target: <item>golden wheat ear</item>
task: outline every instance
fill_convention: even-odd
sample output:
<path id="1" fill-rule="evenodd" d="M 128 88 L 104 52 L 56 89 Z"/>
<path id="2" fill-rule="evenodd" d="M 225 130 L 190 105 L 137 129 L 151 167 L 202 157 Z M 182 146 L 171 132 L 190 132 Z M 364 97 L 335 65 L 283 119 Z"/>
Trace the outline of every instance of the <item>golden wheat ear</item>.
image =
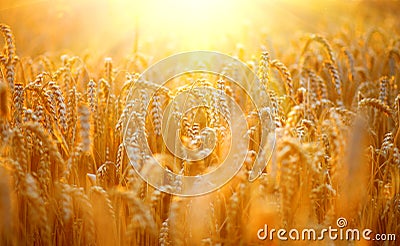
<path id="1" fill-rule="evenodd" d="M 89 182 L 91 186 L 95 186 L 96 184 L 96 175 L 94 174 L 87 173 L 86 178 L 87 176 L 87 179 Z"/>

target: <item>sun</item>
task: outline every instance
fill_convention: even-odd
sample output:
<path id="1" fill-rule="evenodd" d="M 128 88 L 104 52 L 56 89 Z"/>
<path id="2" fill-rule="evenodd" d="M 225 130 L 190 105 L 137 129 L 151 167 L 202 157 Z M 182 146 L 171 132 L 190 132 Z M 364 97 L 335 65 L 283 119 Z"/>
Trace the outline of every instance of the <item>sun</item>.
<path id="1" fill-rule="evenodd" d="M 118 0 L 113 2 L 113 7 L 125 10 L 117 12 L 123 15 L 117 18 L 128 20 L 125 24 L 130 26 L 132 20 L 140 28 L 141 32 L 147 36 L 162 36 L 179 41 L 177 45 L 188 48 L 211 48 L 211 46 L 217 39 L 234 32 L 244 23 L 240 9 L 246 5 L 245 1 L 231 0 L 190 0 L 186 1 L 174 0 L 161 1 L 163 0 L 135 1 Z"/>

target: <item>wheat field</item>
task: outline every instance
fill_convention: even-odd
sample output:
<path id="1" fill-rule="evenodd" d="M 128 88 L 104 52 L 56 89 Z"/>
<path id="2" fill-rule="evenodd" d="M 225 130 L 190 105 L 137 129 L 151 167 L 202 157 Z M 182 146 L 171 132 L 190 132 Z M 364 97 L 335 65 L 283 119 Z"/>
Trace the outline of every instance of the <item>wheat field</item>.
<path id="1" fill-rule="evenodd" d="M 102 50 L 99 43 L 84 52 L 78 45 L 86 36 L 81 36 L 76 40 L 47 39 L 46 32 L 34 38 L 37 27 L 23 22 L 9 9 L 0 10 L 0 31 L 2 35 L 0 63 L 0 245 L 310 245 L 398 245 L 398 241 L 334 240 L 295 241 L 261 240 L 257 238 L 257 231 L 267 223 L 269 228 L 311 228 L 317 230 L 337 225 L 338 218 L 346 218 L 348 228 L 370 228 L 374 234 L 392 234 L 400 238 L 400 80 L 400 43 L 398 1 L 371 2 L 355 16 L 343 15 L 347 24 L 324 22 L 318 23 L 319 33 L 299 32 L 281 42 L 274 42 L 274 35 L 270 34 L 268 40 L 243 38 L 240 43 L 234 38 L 225 40 L 225 46 L 214 46 L 245 63 L 259 78 L 272 106 L 272 116 L 276 141 L 272 154 L 262 175 L 252 183 L 247 179 L 260 143 L 260 123 L 243 91 L 232 83 L 215 76 L 189 75 L 180 77 L 152 96 L 156 82 L 140 80 L 140 74 L 158 60 L 172 54 L 174 49 L 157 39 L 150 45 L 138 44 L 141 40 L 132 40 L 133 51 L 122 44 L 91 55 L 93 49 Z M 194 94 L 217 110 L 199 109 L 180 118 L 181 140 L 190 150 L 198 147 L 202 128 L 208 126 L 217 129 L 217 147 L 207 158 L 196 161 L 185 161 L 169 152 L 161 135 L 161 124 L 164 110 L 179 92 L 192 90 L 195 85 L 206 85 L 235 100 L 243 107 L 249 126 L 250 145 L 243 147 L 247 154 L 244 164 L 235 177 L 216 191 L 201 196 L 184 197 L 160 191 L 143 181 L 131 165 L 133 161 L 149 166 L 149 154 L 173 173 L 193 176 L 206 173 L 219 165 L 228 153 L 233 136 L 228 130 L 232 118 L 219 117 L 220 111 L 230 115 L 231 105 L 217 95 L 209 95 L 199 90 Z M 146 152 L 143 143 L 134 138 L 128 146 L 123 142 L 128 117 L 133 117 L 134 127 L 143 126 L 150 152 Z M 247 30 L 253 37 L 265 35 L 258 28 L 262 23 Z M 230 69 L 228 64 L 222 64 L 214 70 Z M 177 181 L 167 189 L 178 189 L 181 184 Z M 146 108 L 142 103 L 149 99 L 150 106 Z M 26 14 L 31 10 L 24 8 L 21 13 Z M 52 26 L 49 31 L 61 32 Z M 137 129 L 134 136 L 144 133 Z M 155 177 L 158 173 L 147 170 Z"/>

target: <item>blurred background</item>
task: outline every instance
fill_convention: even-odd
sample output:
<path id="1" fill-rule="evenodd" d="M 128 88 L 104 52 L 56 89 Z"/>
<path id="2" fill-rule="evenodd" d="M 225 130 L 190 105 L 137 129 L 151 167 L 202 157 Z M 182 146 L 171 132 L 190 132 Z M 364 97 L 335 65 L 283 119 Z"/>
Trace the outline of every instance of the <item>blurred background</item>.
<path id="1" fill-rule="evenodd" d="M 400 1 L 333 1 L 289 0 L 255 0 L 251 1 L 231 0 L 164 0 L 150 0 L 146 1 L 128 0 L 0 0 L 0 22 L 10 25 L 15 33 L 18 55 L 39 55 L 45 52 L 71 52 L 75 54 L 86 53 L 111 56 L 118 56 L 139 50 L 148 54 L 159 54 L 159 50 L 170 53 L 188 50 L 211 49 L 226 52 L 234 50 L 236 44 L 242 44 L 248 49 L 259 49 L 264 46 L 271 50 L 274 44 L 284 47 L 291 41 L 299 38 L 306 33 L 336 33 L 344 29 L 351 32 L 364 31 L 367 27 L 380 26 L 384 21 L 386 26 L 393 26 L 392 32 L 400 29 L 400 21 L 396 14 L 400 8 Z M 351 19 L 342 17 L 352 15 Z M 368 23 L 364 20 L 367 15 Z"/>

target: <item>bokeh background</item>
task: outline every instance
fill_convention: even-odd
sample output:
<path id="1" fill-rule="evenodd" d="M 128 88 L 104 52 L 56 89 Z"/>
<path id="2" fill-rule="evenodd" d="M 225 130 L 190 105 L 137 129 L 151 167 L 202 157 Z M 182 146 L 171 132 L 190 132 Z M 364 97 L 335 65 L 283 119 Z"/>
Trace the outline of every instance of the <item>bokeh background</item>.
<path id="1" fill-rule="evenodd" d="M 38 55 L 47 52 L 69 51 L 76 54 L 86 53 L 113 56 L 115 57 L 139 50 L 148 54 L 165 56 L 159 52 L 174 52 L 197 49 L 213 49 L 221 51 L 231 52 L 238 43 L 248 48 L 260 49 L 260 43 L 270 50 L 275 46 L 284 47 L 307 33 L 335 33 L 344 29 L 362 31 L 374 26 L 391 26 L 393 31 L 400 30 L 400 22 L 397 14 L 400 7 L 400 1 L 351 1 L 273 0 L 256 0 L 250 1 L 230 0 L 214 0 L 192 1 L 168 0 L 164 1 L 156 0 L 141 1 L 135 0 L 15 0 L 1 0 L 0 9 L 0 21 L 11 26 L 15 34 L 18 54 Z"/>

